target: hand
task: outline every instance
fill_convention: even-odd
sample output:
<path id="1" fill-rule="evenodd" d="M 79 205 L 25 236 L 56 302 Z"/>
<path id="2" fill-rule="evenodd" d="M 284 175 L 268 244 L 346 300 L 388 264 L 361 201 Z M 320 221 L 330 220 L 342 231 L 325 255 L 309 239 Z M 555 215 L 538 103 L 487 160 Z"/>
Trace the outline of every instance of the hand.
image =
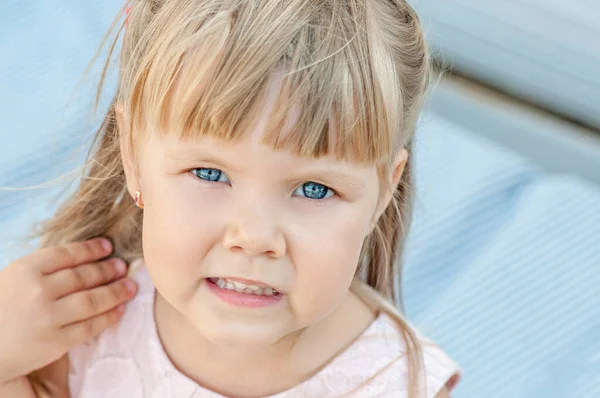
<path id="1" fill-rule="evenodd" d="M 59 360 L 72 348 L 95 336 L 118 321 L 124 312 L 124 304 L 136 294 L 137 287 L 133 281 L 125 277 L 126 265 L 121 259 L 105 259 L 113 252 L 110 242 L 104 239 L 96 239 L 85 242 L 74 243 L 59 247 L 43 249 L 9 264 L 0 274 L 0 385 L 33 372 Z"/>

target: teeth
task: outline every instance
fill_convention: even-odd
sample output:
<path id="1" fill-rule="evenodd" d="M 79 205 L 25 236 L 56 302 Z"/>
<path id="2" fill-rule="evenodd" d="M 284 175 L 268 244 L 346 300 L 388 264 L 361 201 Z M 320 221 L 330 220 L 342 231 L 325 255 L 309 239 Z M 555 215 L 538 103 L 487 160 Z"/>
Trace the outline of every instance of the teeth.
<path id="1" fill-rule="evenodd" d="M 245 294 L 249 294 L 269 296 L 277 295 L 279 293 L 270 287 L 262 288 L 258 286 L 252 285 L 248 285 L 240 282 L 234 281 L 229 281 L 223 278 L 212 278 L 210 280 L 222 289 L 234 291 Z"/>
<path id="2" fill-rule="evenodd" d="M 236 291 L 239 293 L 243 293 L 245 285 L 238 282 L 233 281 L 234 289 Z M 229 287 L 229 283 L 228 281 L 228 285 Z"/>

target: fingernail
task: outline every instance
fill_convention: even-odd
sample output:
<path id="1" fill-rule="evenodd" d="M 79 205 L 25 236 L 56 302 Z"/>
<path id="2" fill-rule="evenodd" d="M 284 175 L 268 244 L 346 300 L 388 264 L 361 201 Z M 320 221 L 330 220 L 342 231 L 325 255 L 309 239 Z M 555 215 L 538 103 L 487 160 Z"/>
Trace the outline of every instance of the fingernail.
<path id="1" fill-rule="evenodd" d="M 135 293 L 136 287 L 135 283 L 129 279 L 124 280 L 124 284 L 129 293 Z"/>
<path id="2" fill-rule="evenodd" d="M 124 274 L 126 272 L 126 268 L 127 268 L 125 263 L 123 260 L 116 258 L 112 260 L 112 261 L 116 271 L 120 275 Z"/>
<path id="3" fill-rule="evenodd" d="M 104 239 L 104 237 L 101 241 L 101 244 L 104 249 L 109 252 L 113 251 L 112 250 L 112 244 L 108 239 Z"/>
<path id="4" fill-rule="evenodd" d="M 124 312 L 125 308 L 126 307 L 122 304 L 120 305 L 116 308 L 116 311 L 121 314 Z"/>

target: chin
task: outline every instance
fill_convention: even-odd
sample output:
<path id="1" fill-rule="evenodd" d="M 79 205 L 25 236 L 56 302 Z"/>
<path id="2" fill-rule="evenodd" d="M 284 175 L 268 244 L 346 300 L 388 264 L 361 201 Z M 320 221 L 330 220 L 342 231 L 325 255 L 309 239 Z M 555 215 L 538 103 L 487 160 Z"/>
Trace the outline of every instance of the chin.
<path id="1" fill-rule="evenodd" d="M 206 317 L 199 318 L 193 322 L 195 326 L 205 339 L 209 341 L 213 344 L 221 347 L 235 349 L 252 350 L 270 346 L 280 340 L 286 334 L 282 333 L 274 333 L 274 327 L 265 323 L 261 324 L 246 322 L 239 320 L 223 320 L 223 319 L 207 321 Z"/>

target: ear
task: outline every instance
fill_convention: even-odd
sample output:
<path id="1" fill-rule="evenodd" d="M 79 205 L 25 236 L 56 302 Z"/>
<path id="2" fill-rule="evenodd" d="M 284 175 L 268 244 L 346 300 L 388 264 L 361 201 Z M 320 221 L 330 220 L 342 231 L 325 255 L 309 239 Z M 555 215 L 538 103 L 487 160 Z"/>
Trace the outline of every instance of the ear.
<path id="1" fill-rule="evenodd" d="M 379 201 L 372 220 L 370 232 L 374 229 L 376 225 L 383 213 L 389 205 L 392 198 L 404 172 L 405 167 L 408 160 L 408 151 L 403 147 L 396 156 L 390 168 L 386 181 L 388 185 L 383 187 L 382 187 Z"/>
<path id="2" fill-rule="evenodd" d="M 124 169 L 128 191 L 133 199 L 136 191 L 141 191 L 140 182 L 135 160 L 135 153 L 132 147 L 131 133 L 129 130 L 129 124 L 125 118 L 122 104 L 118 102 L 116 103 L 115 108 L 119 138 L 121 157 Z"/>

